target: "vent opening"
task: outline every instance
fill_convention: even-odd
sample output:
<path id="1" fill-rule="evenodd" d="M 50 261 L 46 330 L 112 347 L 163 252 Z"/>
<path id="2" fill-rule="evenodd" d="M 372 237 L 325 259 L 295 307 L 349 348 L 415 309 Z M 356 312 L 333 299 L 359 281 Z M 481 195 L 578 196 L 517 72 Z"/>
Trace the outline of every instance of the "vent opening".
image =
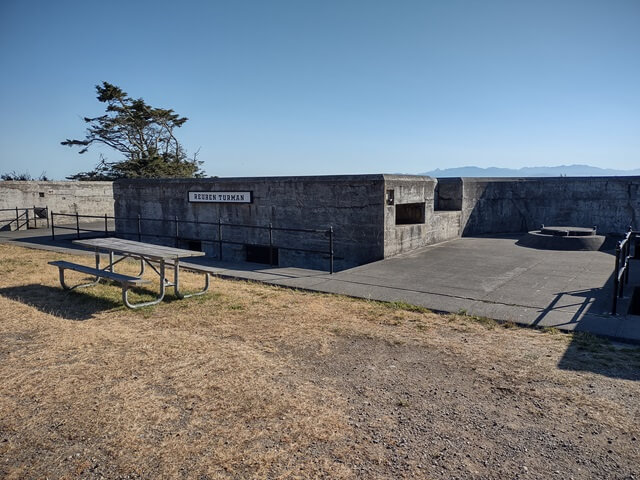
<path id="1" fill-rule="evenodd" d="M 273 247 L 271 250 L 269 246 L 245 244 L 246 256 L 246 261 L 248 262 L 259 263 L 269 265 L 278 265 L 279 261 L 278 248 Z"/>
<path id="2" fill-rule="evenodd" d="M 425 203 L 411 203 L 409 204 L 397 204 L 395 213 L 396 225 L 421 224 L 425 222 Z"/>
<path id="3" fill-rule="evenodd" d="M 202 241 L 200 240 L 187 240 L 186 243 L 186 249 L 194 251 L 202 251 Z"/>

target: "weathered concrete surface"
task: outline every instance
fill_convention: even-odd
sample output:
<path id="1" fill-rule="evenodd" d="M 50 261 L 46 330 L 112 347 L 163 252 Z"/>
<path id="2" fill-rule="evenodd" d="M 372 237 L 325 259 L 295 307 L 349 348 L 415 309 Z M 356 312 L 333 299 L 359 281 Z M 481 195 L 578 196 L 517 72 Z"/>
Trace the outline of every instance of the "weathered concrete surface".
<path id="1" fill-rule="evenodd" d="M 15 208 L 48 207 L 50 212 L 89 215 L 102 215 L 106 214 L 112 216 L 114 212 L 114 202 L 112 182 L 45 181 L 0 181 L 0 208 Z M 65 222 L 64 217 L 59 217 L 56 221 Z"/>
<path id="2" fill-rule="evenodd" d="M 537 230 L 526 233 L 519 241 L 518 244 L 526 247 L 553 250 L 599 250 L 605 247 L 606 237 L 601 235 L 583 236 L 562 236 L 546 234 L 542 230 Z"/>
<path id="3" fill-rule="evenodd" d="M 176 230 L 175 217 L 178 217 L 179 236 L 202 240 L 202 249 L 212 256 L 218 256 L 218 240 L 217 222 L 267 227 L 271 223 L 275 228 L 319 229 L 324 231 L 316 234 L 273 231 L 273 241 L 276 246 L 322 251 L 315 254 L 283 249 L 279 249 L 279 265 L 284 266 L 301 266 L 326 269 L 328 265 L 328 236 L 323 233 L 331 226 L 334 230 L 335 269 L 341 270 L 428 245 L 458 237 L 460 232 L 460 212 L 434 212 L 434 179 L 422 176 L 392 175 L 356 175 L 352 176 L 279 177 L 202 179 L 121 180 L 114 183 L 116 217 L 129 217 L 130 221 L 118 221 L 119 232 L 137 232 L 137 215 L 143 217 L 141 231 L 167 236 L 166 241 L 171 242 Z M 238 261 L 246 258 L 246 245 L 269 245 L 268 230 L 223 226 L 223 239 L 232 243 L 223 244 L 222 259 Z M 225 203 L 188 203 L 188 191 L 253 191 L 253 202 L 249 204 Z M 398 209 L 406 205 L 421 213 L 420 218 L 401 225 L 397 224 Z M 194 221 L 213 224 L 196 226 L 189 223 Z M 389 201 L 389 191 L 394 191 L 393 203 Z M 144 219 L 165 219 L 164 223 Z"/>
<path id="4" fill-rule="evenodd" d="M 458 237 L 460 232 L 460 212 L 444 212 L 434 211 L 434 195 L 437 182 L 433 178 L 422 176 L 394 175 L 385 175 L 385 192 L 394 191 L 394 204 L 386 204 L 384 208 L 384 257 L 386 258 L 422 247 Z M 422 205 L 424 209 L 424 215 L 422 221 L 409 224 L 397 224 L 398 208 L 404 204 L 411 204 Z"/>
<path id="5" fill-rule="evenodd" d="M 332 226 L 334 230 L 335 269 L 342 269 L 383 258 L 384 250 L 383 225 L 384 175 L 358 175 L 352 176 L 281 177 L 138 180 L 122 180 L 114 182 L 115 206 L 116 216 L 133 218 L 127 222 L 118 222 L 117 229 L 122 232 L 136 232 L 137 214 L 144 218 L 165 218 L 166 222 L 143 221 L 143 230 L 148 233 L 155 232 L 171 236 L 175 231 L 174 216 L 182 221 L 217 222 L 267 227 L 271 223 L 275 228 L 319 229 L 324 231 L 316 234 L 274 231 L 273 242 L 277 246 L 329 252 L 328 236 L 323 232 Z M 269 245 L 268 230 L 233 227 L 223 227 L 223 239 L 238 244 L 224 244 L 222 258 L 228 260 L 245 260 L 245 244 Z M 249 204 L 225 203 L 188 203 L 188 191 L 253 191 L 253 202 Z M 210 256 L 217 256 L 217 225 L 203 225 L 199 227 L 180 222 L 180 236 L 203 239 L 202 247 Z M 328 269 L 328 253 L 312 254 L 281 249 L 279 253 L 280 266 L 303 265 L 315 268 Z"/>
<path id="6" fill-rule="evenodd" d="M 597 226 L 600 234 L 623 233 L 630 224 L 636 226 L 640 224 L 640 177 L 558 177 L 554 178 L 462 178 L 463 236 L 495 233 L 524 232 L 538 229 L 541 224 L 566 225 L 586 227 Z"/>
<path id="7" fill-rule="evenodd" d="M 462 210 L 462 178 L 437 178 L 435 205 L 435 210 L 452 210 L 457 211 Z"/>
<path id="8" fill-rule="evenodd" d="M 341 272 L 333 275 L 308 275 L 292 279 L 271 278 L 270 283 L 386 301 L 402 301 L 440 311 L 453 312 L 464 311 L 469 314 L 538 327 L 553 327 L 566 331 L 585 331 L 640 344 L 640 317 L 623 315 L 611 316 L 612 280 L 614 258 L 611 252 L 593 251 L 563 252 L 531 249 L 516 245 L 519 235 L 498 238 L 462 238 Z M 640 261 L 632 261 L 630 285 L 640 285 Z M 618 312 L 626 312 L 632 290 L 627 288 L 625 297 L 619 304 Z"/>

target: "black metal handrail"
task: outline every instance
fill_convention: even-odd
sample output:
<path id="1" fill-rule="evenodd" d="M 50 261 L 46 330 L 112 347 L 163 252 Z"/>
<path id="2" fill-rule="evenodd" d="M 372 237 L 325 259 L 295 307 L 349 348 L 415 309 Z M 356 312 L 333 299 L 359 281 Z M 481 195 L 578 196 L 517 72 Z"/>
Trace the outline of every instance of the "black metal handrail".
<path id="1" fill-rule="evenodd" d="M 107 236 L 115 234 L 109 231 L 109 220 L 136 222 L 136 231 L 116 231 L 115 235 L 122 235 L 137 236 L 139 242 L 144 237 L 150 237 L 172 239 L 177 247 L 181 241 L 201 241 L 210 242 L 218 245 L 218 259 L 222 260 L 222 244 L 242 245 L 246 243 L 223 238 L 223 227 L 254 229 L 268 231 L 268 236 L 269 258 L 269 263 L 273 265 L 274 249 L 294 251 L 306 253 L 328 255 L 329 263 L 329 273 L 334 274 L 334 233 L 332 225 L 327 229 L 317 229 L 276 227 L 271 224 L 265 225 L 255 225 L 225 222 L 220 218 L 215 222 L 180 220 L 177 216 L 169 219 L 143 217 L 139 215 L 135 217 L 119 217 L 106 215 L 81 215 L 77 213 L 71 214 L 51 212 L 51 229 L 52 239 L 55 240 L 55 229 L 76 231 L 76 238 L 81 238 L 81 233 L 99 233 Z M 274 243 L 273 232 L 282 232 L 312 234 L 321 234 L 327 236 L 327 250 L 322 250 L 285 246 Z M 180 235 L 180 227 L 183 223 L 198 226 L 206 225 L 216 227 L 217 233 L 215 238 L 196 238 Z M 151 233 L 145 233 L 142 228 L 142 222 L 154 222 L 173 223 L 175 227 L 173 234 Z M 81 227 L 80 219 L 96 219 L 104 220 L 104 231 Z M 55 224 L 55 217 L 71 217 L 75 219 L 75 225 Z"/>
<path id="2" fill-rule="evenodd" d="M 630 225 L 623 239 L 617 243 L 615 251 L 615 263 L 613 279 L 614 283 L 612 303 L 612 314 L 616 316 L 618 298 L 624 298 L 624 285 L 628 284 L 630 267 L 630 247 L 632 239 L 640 237 L 640 231 L 634 231 Z M 634 248 L 634 253 L 636 257 L 640 257 L 639 246 L 637 242 Z"/>
<path id="3" fill-rule="evenodd" d="M 49 228 L 49 212 L 48 207 L 38 207 L 34 206 L 32 207 L 19 207 L 0 209 L 0 212 L 11 212 L 11 217 L 7 218 L 0 218 L 0 226 L 3 227 L 10 226 L 15 222 L 17 231 L 24 227 L 31 228 L 31 223 L 33 223 L 33 228 L 37 228 L 37 224 L 38 218 L 46 218 L 47 228 Z M 34 213 L 30 216 L 30 211 Z"/>

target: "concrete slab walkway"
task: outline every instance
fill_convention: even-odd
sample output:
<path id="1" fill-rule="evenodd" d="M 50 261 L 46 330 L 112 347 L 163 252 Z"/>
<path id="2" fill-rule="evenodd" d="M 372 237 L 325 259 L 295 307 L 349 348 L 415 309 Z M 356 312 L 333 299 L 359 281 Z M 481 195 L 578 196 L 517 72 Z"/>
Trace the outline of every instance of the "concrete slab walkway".
<path id="1" fill-rule="evenodd" d="M 634 343 L 640 343 L 640 315 L 610 315 L 613 284 L 614 255 L 612 251 L 570 252 L 531 249 L 517 245 L 518 236 L 498 236 L 494 237 L 462 238 L 418 250 L 414 252 L 365 265 L 331 275 L 326 272 L 296 268 L 275 268 L 258 264 L 221 262 L 206 258 L 199 259 L 198 264 L 209 266 L 212 273 L 224 278 L 245 279 L 276 285 L 385 301 L 401 301 L 442 312 L 460 312 L 537 327 L 553 327 L 567 331 L 584 331 Z M 68 239 L 59 236 L 54 243 L 46 233 L 1 232 L 0 243 L 8 241 L 19 245 L 63 251 L 79 251 Z M 631 266 L 631 285 L 640 286 L 640 261 L 634 260 Z M 619 304 L 618 312 L 626 312 L 632 289 L 627 287 L 626 296 Z"/>

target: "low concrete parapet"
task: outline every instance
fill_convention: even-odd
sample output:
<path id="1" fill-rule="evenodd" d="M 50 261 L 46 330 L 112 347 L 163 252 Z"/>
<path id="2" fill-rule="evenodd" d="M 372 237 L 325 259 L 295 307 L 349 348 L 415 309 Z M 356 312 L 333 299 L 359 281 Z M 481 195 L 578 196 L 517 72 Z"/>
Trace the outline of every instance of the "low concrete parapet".
<path id="1" fill-rule="evenodd" d="M 112 182 L 49 181 L 0 181 L 0 209 L 31 208 L 47 208 L 51 212 L 71 214 L 79 213 L 86 215 L 102 215 L 106 214 L 112 216 L 114 212 L 114 199 Z"/>

